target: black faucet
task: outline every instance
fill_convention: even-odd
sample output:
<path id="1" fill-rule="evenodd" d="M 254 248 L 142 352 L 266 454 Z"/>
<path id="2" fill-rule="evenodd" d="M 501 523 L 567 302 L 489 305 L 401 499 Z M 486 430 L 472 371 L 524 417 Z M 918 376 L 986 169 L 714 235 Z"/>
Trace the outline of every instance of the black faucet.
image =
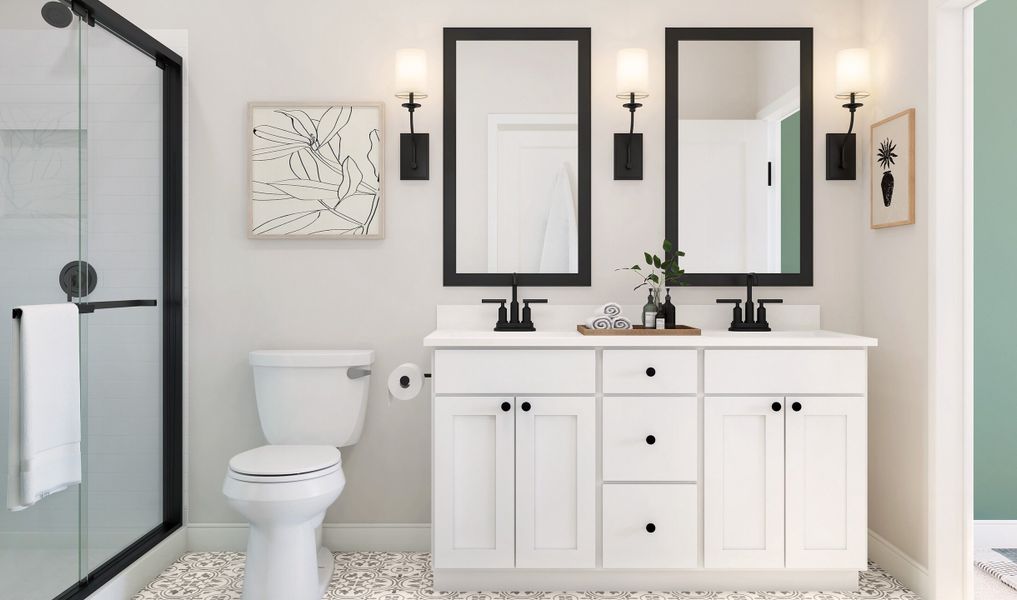
<path id="1" fill-rule="evenodd" d="M 782 303 L 783 299 L 758 299 L 758 311 L 753 302 L 752 288 L 757 279 L 756 273 L 747 273 L 746 278 L 746 297 L 744 313 L 744 319 L 740 299 L 718 299 L 716 303 L 727 303 L 734 304 L 732 321 L 728 331 L 771 331 L 767 318 L 765 305 L 772 303 Z"/>
<path id="2" fill-rule="evenodd" d="M 507 299 L 482 299 L 482 303 L 499 303 L 498 318 L 494 331 L 536 331 L 532 320 L 530 304 L 547 303 L 547 299 L 523 299 L 522 317 L 520 318 L 519 302 L 517 296 L 518 291 L 517 274 L 512 273 L 512 296 L 508 311 L 505 305 Z"/>

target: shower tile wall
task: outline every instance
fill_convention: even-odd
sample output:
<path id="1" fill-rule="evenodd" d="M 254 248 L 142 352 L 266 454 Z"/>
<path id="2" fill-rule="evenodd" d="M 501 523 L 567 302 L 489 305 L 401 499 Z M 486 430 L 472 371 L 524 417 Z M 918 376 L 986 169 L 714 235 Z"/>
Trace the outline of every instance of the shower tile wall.
<path id="1" fill-rule="evenodd" d="M 66 31 L 0 31 L 0 282 L 0 424 L 6 433 L 9 380 L 10 337 L 9 308 L 15 304 L 64 301 L 56 279 L 61 266 L 78 257 L 78 171 L 76 161 L 78 94 L 77 54 L 68 49 Z M 86 194 L 81 255 L 98 270 L 98 285 L 90 300 L 161 298 L 161 71 L 147 58 L 99 28 L 85 28 L 82 58 L 85 62 L 83 108 Z M 161 522 L 161 343 L 161 307 L 99 311 L 85 318 L 85 428 L 86 474 L 84 566 L 88 571 Z M 77 549 L 78 511 L 77 491 L 60 493 L 21 513 L 0 512 L 0 549 L 6 543 L 44 543 L 41 532 L 64 539 L 58 546 Z M 15 143 L 22 143 L 19 158 L 25 159 L 25 130 L 41 130 L 51 135 L 37 142 L 39 158 L 30 170 L 22 159 L 13 175 L 34 175 L 43 181 L 32 208 L 19 208 L 31 194 L 24 182 L 4 187 L 4 159 L 10 160 Z M 6 465 L 7 447 L 0 447 L 0 465 Z"/>

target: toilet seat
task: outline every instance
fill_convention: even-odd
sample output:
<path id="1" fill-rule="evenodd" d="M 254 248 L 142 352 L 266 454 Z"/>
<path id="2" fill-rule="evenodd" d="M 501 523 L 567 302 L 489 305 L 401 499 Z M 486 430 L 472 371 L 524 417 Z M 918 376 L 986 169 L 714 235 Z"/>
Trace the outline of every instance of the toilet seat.
<path id="1" fill-rule="evenodd" d="M 229 462 L 228 477 L 242 481 L 269 483 L 281 483 L 307 480 L 325 476 L 341 469 L 341 452 L 333 446 L 311 445 L 266 445 L 235 455 Z"/>

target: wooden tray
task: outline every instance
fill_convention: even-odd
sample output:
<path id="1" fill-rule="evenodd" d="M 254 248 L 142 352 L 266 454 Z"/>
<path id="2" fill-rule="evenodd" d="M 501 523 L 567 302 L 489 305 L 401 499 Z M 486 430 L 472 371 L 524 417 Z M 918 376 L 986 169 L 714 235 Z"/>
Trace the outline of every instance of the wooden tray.
<path id="1" fill-rule="evenodd" d="M 632 329 L 592 329 L 583 324 L 577 325 L 577 331 L 583 335 L 594 336 L 699 336 L 702 334 L 701 329 L 685 325 L 678 325 L 673 329 L 655 329 L 645 328 L 640 325 L 634 325 Z"/>

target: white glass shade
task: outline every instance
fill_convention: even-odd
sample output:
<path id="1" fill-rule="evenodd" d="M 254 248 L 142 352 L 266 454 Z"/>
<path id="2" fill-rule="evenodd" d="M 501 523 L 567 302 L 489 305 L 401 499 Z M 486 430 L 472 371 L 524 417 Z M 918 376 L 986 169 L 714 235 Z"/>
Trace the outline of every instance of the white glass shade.
<path id="1" fill-rule="evenodd" d="M 426 54 L 424 50 L 415 48 L 398 49 L 396 56 L 395 76 L 397 96 L 405 97 L 412 93 L 419 98 L 425 97 L 427 82 L 427 69 Z"/>
<path id="2" fill-rule="evenodd" d="M 864 48 L 854 48 L 839 51 L 836 56 L 836 91 L 837 97 L 848 98 L 853 92 L 858 97 L 867 97 L 871 90 L 870 67 L 870 55 L 868 50 Z"/>
<path id="3" fill-rule="evenodd" d="M 638 48 L 621 49 L 617 55 L 617 68 L 616 72 L 617 92 L 618 97 L 628 98 L 634 92 L 638 98 L 648 97 L 649 80 L 648 53 L 646 49 Z"/>

